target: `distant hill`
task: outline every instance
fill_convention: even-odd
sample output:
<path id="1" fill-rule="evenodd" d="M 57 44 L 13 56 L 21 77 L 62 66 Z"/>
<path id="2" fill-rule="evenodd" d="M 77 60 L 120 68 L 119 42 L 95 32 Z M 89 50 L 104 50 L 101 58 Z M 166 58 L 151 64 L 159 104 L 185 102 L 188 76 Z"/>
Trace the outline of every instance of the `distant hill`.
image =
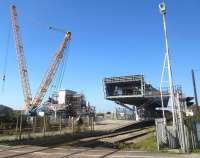
<path id="1" fill-rule="evenodd" d="M 9 107 L 4 105 L 0 105 L 0 117 L 4 117 L 9 116 L 13 114 L 13 109 Z"/>

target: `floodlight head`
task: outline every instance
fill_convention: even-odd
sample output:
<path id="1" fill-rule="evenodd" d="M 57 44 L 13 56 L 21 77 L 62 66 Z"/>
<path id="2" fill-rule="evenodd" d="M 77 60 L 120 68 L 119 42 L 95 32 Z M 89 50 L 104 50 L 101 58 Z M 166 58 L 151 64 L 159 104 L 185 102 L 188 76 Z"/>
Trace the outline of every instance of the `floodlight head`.
<path id="1" fill-rule="evenodd" d="M 159 7 L 161 14 L 166 14 L 166 7 L 164 2 L 163 2 L 159 4 Z"/>

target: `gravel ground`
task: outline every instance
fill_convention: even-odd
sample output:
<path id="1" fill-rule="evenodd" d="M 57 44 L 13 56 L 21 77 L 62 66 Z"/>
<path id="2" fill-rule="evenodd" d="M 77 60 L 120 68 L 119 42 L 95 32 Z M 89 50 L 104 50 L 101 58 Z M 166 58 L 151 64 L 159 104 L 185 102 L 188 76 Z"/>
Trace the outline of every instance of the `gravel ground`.
<path id="1" fill-rule="evenodd" d="M 102 120 L 104 121 L 96 122 L 95 125 L 95 130 L 100 131 L 106 131 L 113 130 L 113 129 L 128 125 L 129 124 L 136 122 L 132 120 Z"/>

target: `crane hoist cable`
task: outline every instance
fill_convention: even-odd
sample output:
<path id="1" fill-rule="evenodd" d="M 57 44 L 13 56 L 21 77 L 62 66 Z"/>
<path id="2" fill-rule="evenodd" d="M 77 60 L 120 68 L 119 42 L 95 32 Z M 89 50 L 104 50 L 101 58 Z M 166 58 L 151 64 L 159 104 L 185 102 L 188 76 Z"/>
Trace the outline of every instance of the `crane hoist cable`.
<path id="1" fill-rule="evenodd" d="M 55 92 L 58 90 L 58 86 L 61 75 L 62 70 L 63 66 L 63 63 L 64 57 L 63 55 L 63 59 L 62 59 L 58 68 L 57 74 L 56 75 L 54 79 L 53 85 L 52 89 L 54 93 Z"/>
<path id="2" fill-rule="evenodd" d="M 66 49 L 66 50 L 61 61 L 59 66 L 58 69 L 57 73 L 53 81 L 47 96 L 53 97 L 53 95 L 57 93 L 60 90 L 63 80 L 66 68 L 66 64 L 67 62 L 69 49 Z M 70 44 L 71 43 L 67 44 L 70 45 Z"/>
<path id="3" fill-rule="evenodd" d="M 64 56 L 61 67 L 60 68 L 60 73 L 58 77 L 57 90 L 57 91 L 60 90 L 60 89 L 62 82 L 65 69 L 66 64 L 64 63 L 66 63 L 65 60 L 65 56 Z"/>
<path id="4" fill-rule="evenodd" d="M 65 59 L 67 54 L 68 53 L 64 53 L 64 55 L 61 61 L 58 69 L 58 73 L 57 74 L 52 82 L 52 84 L 50 86 L 47 96 L 52 96 L 52 94 L 56 92 L 60 89 L 62 82 L 64 74 L 66 62 L 67 59 Z M 67 32 L 67 31 L 61 28 L 56 27 L 52 25 L 50 25 L 46 23 L 43 20 L 42 22 L 37 20 L 38 21 L 31 19 L 33 18 L 26 18 L 26 15 L 25 17 L 31 24 L 41 28 L 47 28 L 52 31 L 58 32 L 64 34 Z M 70 44 L 70 41 L 69 42 Z"/>
<path id="5" fill-rule="evenodd" d="M 62 28 L 56 27 L 54 25 L 50 25 L 50 24 L 44 21 L 35 20 L 31 17 L 26 15 L 27 14 L 20 13 L 24 15 L 22 16 L 30 23 L 31 23 L 32 26 L 36 26 L 40 28 L 48 28 L 48 30 L 49 30 L 65 34 L 67 32 L 66 30 Z M 55 89 L 56 86 L 52 83 L 52 86 L 51 84 L 50 89 L 54 89 L 53 88 Z M 64 60 L 63 58 L 60 64 L 61 65 L 62 65 L 62 61 Z M 53 82 L 57 81 L 55 80 L 55 78 Z M 67 54 L 66 52 L 64 55 Z"/>
<path id="6" fill-rule="evenodd" d="M 62 33 L 66 33 L 67 32 L 63 29 L 52 26 L 49 26 L 49 29 L 54 31 Z"/>
<path id="7" fill-rule="evenodd" d="M 61 79 L 59 79 L 61 75 L 60 76 L 61 72 L 61 69 L 63 66 L 62 67 L 63 63 L 63 59 L 62 59 L 59 66 L 56 74 L 53 80 L 52 81 L 52 82 L 48 91 L 46 95 L 46 96 L 50 98 L 54 98 L 54 94 L 55 96 L 58 90 L 58 86 L 59 82 L 57 82 Z"/>
<path id="8" fill-rule="evenodd" d="M 63 55 L 63 58 L 61 60 L 59 67 L 58 66 L 58 71 L 53 81 L 52 82 L 51 86 L 50 87 L 50 91 L 49 89 L 48 94 L 47 96 L 52 97 L 53 97 L 54 93 L 55 95 L 57 91 L 58 93 L 58 90 L 60 90 L 63 80 L 66 68 L 66 63 L 68 58 L 68 54 L 69 50 L 68 47 L 70 47 L 71 40 L 70 40 L 68 45 L 70 45 L 65 49 L 67 49 Z M 48 30 L 50 30 L 62 33 L 66 33 L 67 32 L 63 29 L 52 26 L 47 27 L 50 29 Z"/>
<path id="9" fill-rule="evenodd" d="M 62 84 L 64 79 L 65 71 L 66 73 L 66 69 L 67 65 L 66 67 L 68 58 L 69 52 L 68 50 L 68 53 L 65 53 L 63 59 L 63 63 L 61 73 L 60 79 L 58 85 L 58 90 L 61 89 Z M 69 42 L 69 47 L 70 45 L 70 40 Z"/>
<path id="10" fill-rule="evenodd" d="M 38 90 L 34 98 L 32 103 L 33 107 L 36 107 L 41 104 L 42 100 L 45 95 L 46 92 L 48 88 L 55 76 L 55 74 L 62 58 L 64 54 L 64 50 L 65 50 L 67 44 L 71 37 L 71 32 L 66 32 L 65 35 L 64 39 L 59 48 L 56 52 L 53 59 L 52 59 L 48 68 L 45 74 Z"/>
<path id="11" fill-rule="evenodd" d="M 4 59 L 3 69 L 2 78 L 2 83 L 1 92 L 4 93 L 5 87 L 6 78 L 7 72 L 8 57 L 9 51 L 10 42 L 11 32 L 11 27 L 9 27 L 7 39 L 6 43 L 6 47 Z"/>
<path id="12" fill-rule="evenodd" d="M 26 20 L 28 22 L 32 25 L 30 26 L 35 26 L 39 28 L 43 28 L 51 30 L 62 33 L 66 34 L 64 33 L 68 32 L 66 30 L 62 28 L 56 27 L 53 25 L 48 23 L 43 20 L 44 21 L 39 20 L 35 20 L 31 17 L 33 16 L 28 16 L 24 13 L 19 11 L 19 14 L 22 14 L 23 16 Z"/>
<path id="13" fill-rule="evenodd" d="M 63 57 L 62 62 L 60 65 L 59 70 L 60 68 L 60 71 L 57 76 L 57 77 L 56 86 L 55 84 L 56 88 L 56 91 L 60 90 L 64 76 L 66 68 L 66 65 L 68 57 L 68 53 L 65 53 Z"/>
<path id="14" fill-rule="evenodd" d="M 68 48 L 70 47 L 71 39 L 68 43 L 68 47 L 66 49 L 64 55 L 63 53 L 63 58 L 62 58 L 60 63 L 56 74 L 54 79 L 53 80 L 51 85 L 50 86 L 47 96 L 49 96 L 51 98 L 52 96 L 52 99 L 54 95 L 60 90 L 63 80 L 66 68 L 66 65 L 68 57 L 69 50 Z M 58 28 L 53 26 L 49 26 L 49 30 L 50 30 L 62 33 L 66 33 L 67 32 L 63 29 Z"/>
<path id="15" fill-rule="evenodd" d="M 57 91 L 61 86 L 63 78 L 62 76 L 64 75 L 65 67 L 64 69 L 62 68 L 66 66 L 62 66 L 67 64 L 64 63 L 66 63 L 65 58 L 65 54 L 68 54 L 66 53 L 65 52 L 63 59 L 62 59 L 58 69 L 61 69 L 61 73 L 60 75 L 56 75 L 56 76 L 52 83 L 50 87 L 50 89 L 48 93 L 50 94 L 54 91 Z M 53 25 L 51 25 L 43 21 L 35 20 L 34 21 L 32 17 L 29 17 L 24 14 L 24 18 L 27 19 L 28 22 L 35 26 L 42 28 L 48 28 L 50 30 L 64 34 L 67 32 L 66 30 L 62 28 L 56 27 Z"/>

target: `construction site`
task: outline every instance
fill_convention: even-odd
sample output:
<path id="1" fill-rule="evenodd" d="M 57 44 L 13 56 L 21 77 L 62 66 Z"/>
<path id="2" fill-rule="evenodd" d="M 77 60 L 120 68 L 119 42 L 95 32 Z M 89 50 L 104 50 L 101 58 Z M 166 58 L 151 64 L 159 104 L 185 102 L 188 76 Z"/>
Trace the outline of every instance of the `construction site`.
<path id="1" fill-rule="evenodd" d="M 4 54 L 0 53 L 3 71 L 0 75 L 2 84 L 0 99 L 0 158 L 39 158 L 47 157 L 52 158 L 79 157 L 84 158 L 95 157 L 102 158 L 106 157 L 111 158 L 138 158 L 187 157 L 196 158 L 200 156 L 200 111 L 198 99 L 198 69 L 189 66 L 191 73 L 187 76 L 191 81 L 185 85 L 175 81 L 173 57 L 168 38 L 168 34 L 173 34 L 172 28 L 168 33 L 167 21 L 168 9 L 167 4 L 169 3 L 169 11 L 173 12 L 172 2 L 161 1 L 156 3 L 156 7 L 151 8 L 147 3 L 153 6 L 155 2 L 125 2 L 126 8 L 122 2 L 118 4 L 108 2 L 108 5 L 118 10 L 107 11 L 104 2 L 79 2 L 88 8 L 87 12 L 81 12 L 83 8 L 78 8 L 78 14 L 82 19 L 76 26 L 72 21 L 65 24 L 59 14 L 69 14 L 69 21 L 74 18 L 71 14 L 62 12 L 62 8 L 66 2 L 55 2 L 51 4 L 41 3 L 41 6 L 49 6 L 45 10 L 50 9 L 52 14 L 52 8 L 56 8 L 54 20 L 59 23 L 52 25 L 37 17 L 45 18 L 44 9 L 39 7 L 37 11 L 29 13 L 24 6 L 26 2 L 13 4 L 6 2 L 4 7 L 5 15 L 9 14 L 8 23 L 8 36 L 5 46 Z M 92 37 L 92 33 L 87 32 L 83 26 L 88 22 L 85 13 L 98 23 L 97 17 L 101 17 L 105 26 L 110 24 L 104 17 L 108 18 L 107 14 L 102 11 L 97 14 L 98 8 L 90 13 L 92 7 L 98 6 L 106 12 L 118 12 L 122 8 L 123 15 L 129 9 L 131 4 L 138 4 L 139 12 L 143 5 L 147 8 L 148 16 L 156 10 L 156 15 L 159 19 L 157 23 L 160 29 L 155 29 L 156 33 L 157 43 L 161 45 L 158 49 L 161 56 L 152 53 L 149 57 L 146 53 L 132 54 L 137 59 L 131 59 L 127 53 L 120 56 L 116 53 L 96 55 L 87 54 L 90 45 L 94 50 L 94 54 L 100 50 L 108 53 L 112 48 L 107 47 L 100 49 L 103 45 L 96 47 L 104 37 L 104 33 L 111 35 L 107 31 L 114 30 L 114 24 L 110 30 L 101 26 L 102 30 L 97 32 L 101 35 L 98 39 Z M 44 38 L 46 43 L 46 47 L 42 44 L 36 47 L 47 53 L 34 54 L 36 44 L 40 43 Z M 126 37 L 121 43 L 129 45 L 128 39 L 129 33 L 120 33 L 121 38 Z M 139 22 L 142 18 L 137 13 L 131 11 L 128 16 L 138 18 Z M 28 8 L 33 10 L 39 6 L 32 0 Z M 88 42 L 91 41 L 95 42 L 94 38 L 98 44 L 81 45 L 81 40 Z M 109 43 L 108 45 L 113 47 L 113 53 L 122 45 Z M 70 11 L 77 8 L 77 4 L 68 2 Z M 138 64 L 143 62 L 140 66 L 146 68 L 140 73 L 133 73 L 138 71 Z M 143 45 L 138 38 L 137 44 L 129 48 L 141 45 L 138 49 L 143 49 Z M 79 37 L 74 27 L 80 29 L 83 38 Z M 191 87 L 192 94 L 185 91 L 185 87 Z M 120 39 L 113 34 L 113 43 Z M 53 49 L 55 53 L 48 60 L 48 56 Z M 53 16 L 48 16 L 47 21 L 53 21 Z M 31 21 L 31 25 L 26 25 L 26 18 Z M 162 71 L 155 76 L 158 67 Z M 149 35 L 141 32 L 144 39 Z M 47 67 L 45 73 L 39 68 Z M 152 59 L 162 61 L 160 65 Z M 10 59 L 13 53 L 16 59 Z M 93 22 L 86 25 L 93 27 Z M 125 24 L 119 26 L 126 29 Z M 69 55 L 77 53 L 76 57 Z M 156 80 L 149 81 L 149 77 Z M 10 93 L 10 89 L 17 92 Z M 35 44 L 31 46 L 30 40 Z M 38 35 L 33 31 L 38 30 Z M 27 50 L 32 51 L 28 55 Z M 34 18 L 39 20 L 34 22 Z M 109 42 L 111 37 L 107 37 Z M 83 48 L 83 53 L 79 53 Z M 39 74 L 43 74 L 41 79 Z M 149 17 L 146 17 L 147 22 Z M 30 30 L 28 35 L 27 30 Z"/>

